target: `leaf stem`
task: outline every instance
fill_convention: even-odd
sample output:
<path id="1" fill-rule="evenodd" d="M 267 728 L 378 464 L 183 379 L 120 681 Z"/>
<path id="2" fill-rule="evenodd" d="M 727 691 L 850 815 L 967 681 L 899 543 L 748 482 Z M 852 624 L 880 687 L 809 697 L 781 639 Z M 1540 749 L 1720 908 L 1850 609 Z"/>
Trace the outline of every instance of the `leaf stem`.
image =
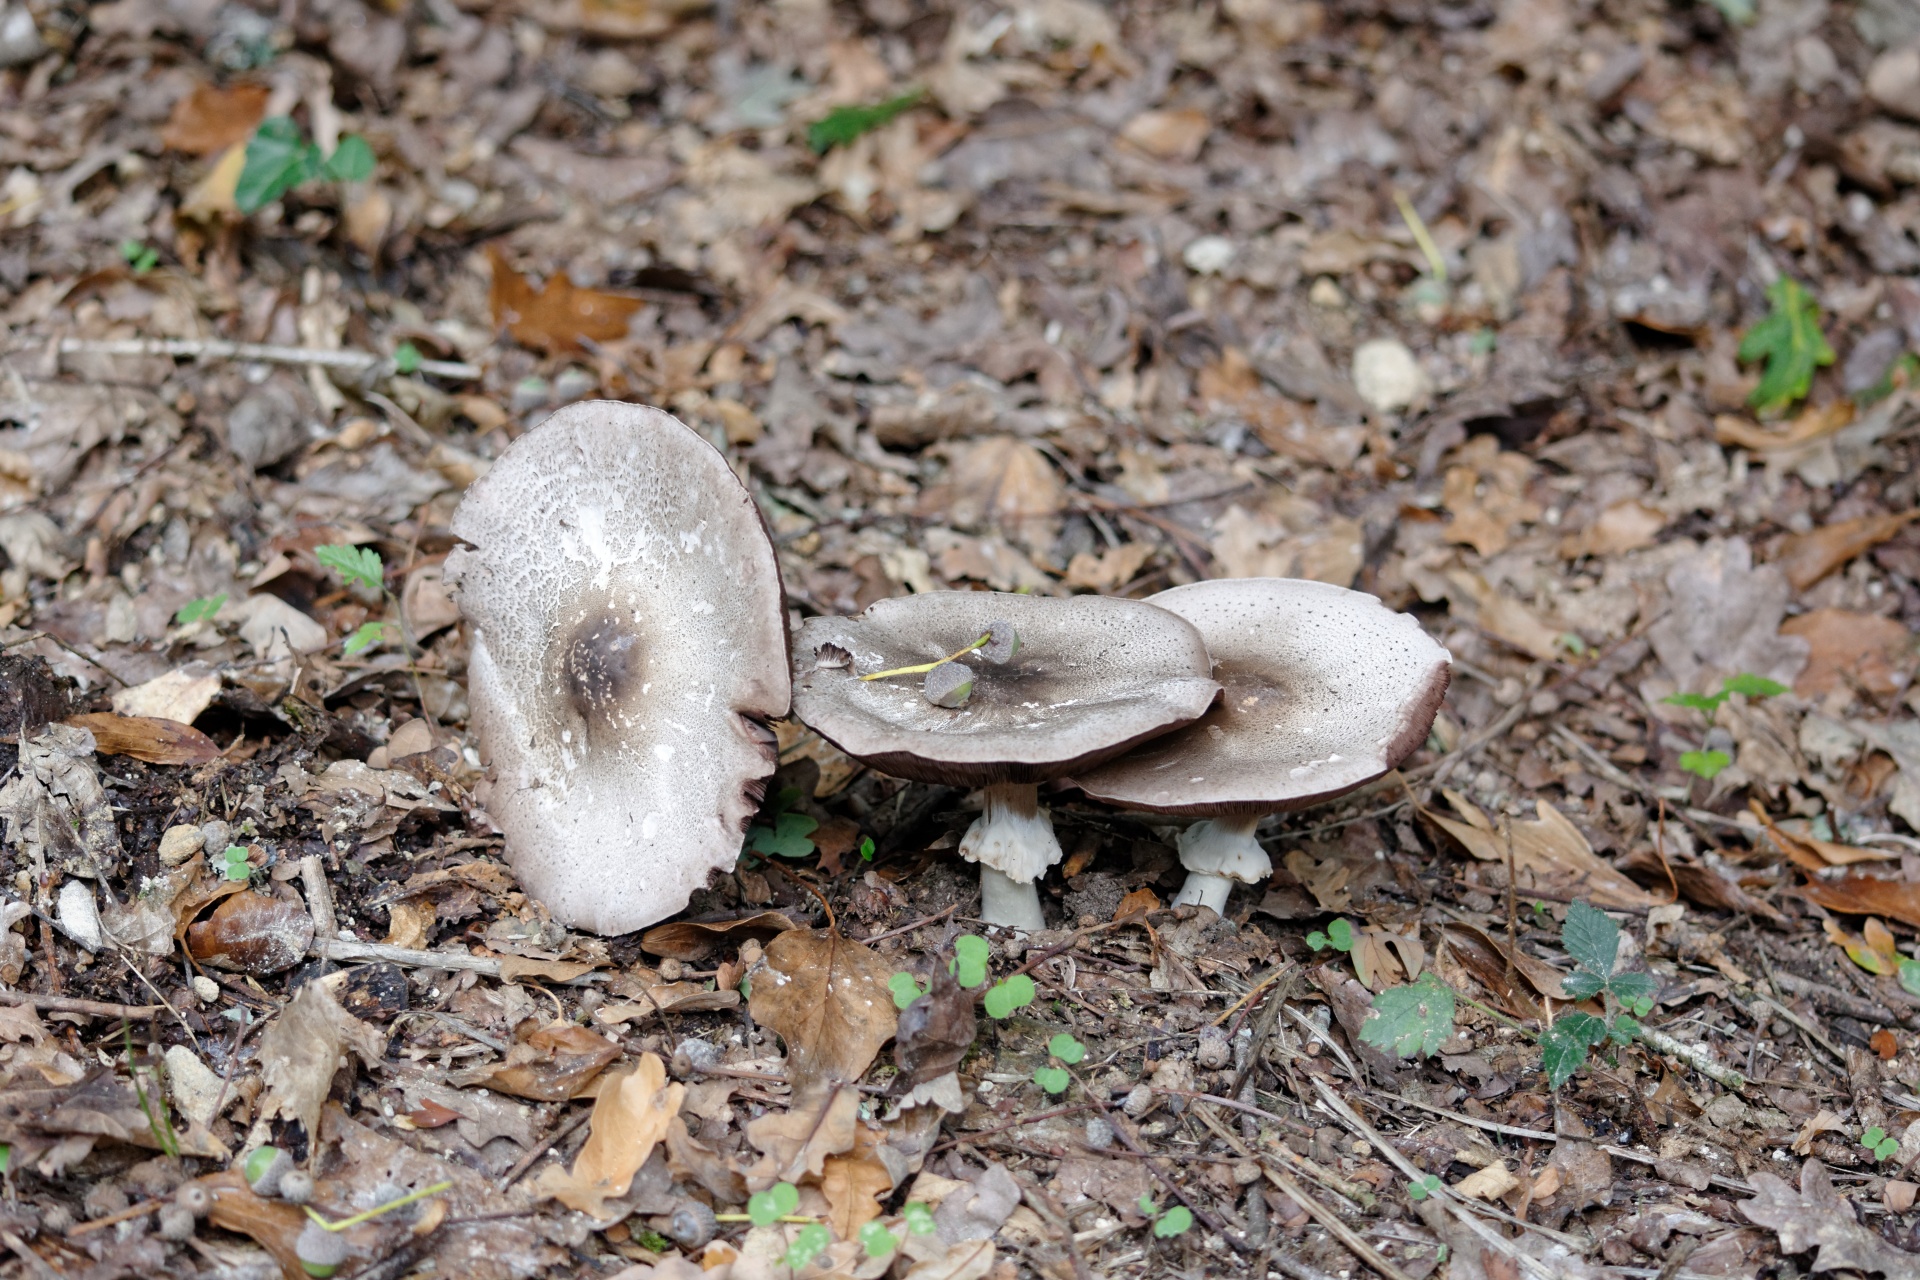
<path id="1" fill-rule="evenodd" d="M 778 1223 L 797 1224 L 813 1224 L 821 1222 L 820 1218 L 798 1215 L 784 1215 L 773 1220 Z M 746 1213 L 714 1214 L 715 1221 L 721 1223 L 752 1222 L 752 1216 Z"/>
<path id="2" fill-rule="evenodd" d="M 454 1185 L 450 1179 L 412 1192 L 402 1197 L 338 1221 L 329 1221 L 312 1208 L 303 1206 L 308 1217 L 327 1231 L 338 1232 L 427 1197 L 448 1190 Z"/>
<path id="3" fill-rule="evenodd" d="M 974 641 L 944 658 L 921 664 L 904 666 L 858 677 L 863 682 L 876 680 L 893 676 L 923 674 L 932 670 L 943 663 L 953 661 L 987 644 L 993 638 L 991 630 Z"/>

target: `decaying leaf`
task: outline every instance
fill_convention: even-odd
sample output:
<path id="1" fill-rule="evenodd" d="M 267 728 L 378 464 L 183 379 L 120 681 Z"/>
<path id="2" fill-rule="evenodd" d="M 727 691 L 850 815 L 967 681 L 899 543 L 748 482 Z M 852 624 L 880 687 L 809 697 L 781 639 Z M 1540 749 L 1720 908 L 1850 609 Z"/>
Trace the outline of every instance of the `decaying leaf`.
<path id="1" fill-rule="evenodd" d="M 171 1139 L 182 1154 L 224 1159 L 228 1150 L 208 1130 L 189 1124 L 179 1112 L 167 1115 L 158 1076 L 149 1070 L 142 1085 L 98 1067 L 81 1080 L 51 1087 L 16 1086 L 0 1094 L 0 1141 L 9 1145 L 16 1168 L 51 1160 L 60 1167 L 40 1169 L 45 1176 L 57 1176 L 61 1168 L 84 1157 L 96 1139 L 119 1142 L 151 1150 L 164 1150 L 168 1139 L 166 1126 L 171 1123 Z M 141 1105 L 141 1091 L 147 1093 L 147 1105 Z"/>
<path id="2" fill-rule="evenodd" d="M 827 1157 L 853 1150 L 858 1125 L 859 1097 L 857 1089 L 844 1087 L 804 1100 L 797 1098 L 790 1112 L 766 1114 L 747 1124 L 747 1138 L 764 1156 L 746 1174 L 748 1185 L 758 1191 L 781 1181 L 796 1182 L 821 1175 Z"/>
<path id="3" fill-rule="evenodd" d="M 641 949 L 649 954 L 691 962 L 701 961 L 716 947 L 729 942 L 737 943 L 752 937 L 764 943 L 795 928 L 793 921 L 779 911 L 767 911 L 734 920 L 711 922 L 677 921 L 657 926 L 643 933 L 640 940 Z"/>
<path id="4" fill-rule="evenodd" d="M 972 994 L 961 987 L 944 965 L 936 965 L 929 989 L 898 1014 L 894 1059 L 901 1073 L 901 1086 L 910 1089 L 954 1070 L 966 1056 L 976 1036 L 977 1017 Z"/>
<path id="5" fill-rule="evenodd" d="M 827 1157 L 823 1162 L 820 1186 L 829 1206 L 827 1221 L 838 1239 L 854 1239 L 861 1226 L 881 1215 L 880 1198 L 892 1189 L 893 1178 L 876 1152 L 883 1135 L 871 1126 L 861 1125 L 856 1128 L 854 1145 L 847 1153 Z"/>
<path id="6" fill-rule="evenodd" d="M 788 1075 L 798 1109 L 800 1103 L 840 1084 L 856 1082 L 895 1029 L 895 1006 L 886 985 L 893 969 L 869 948 L 830 930 L 794 930 L 780 935 L 766 948 L 764 969 L 753 976 L 749 1009 L 755 1021 L 779 1034 L 786 1046 Z"/>
<path id="7" fill-rule="evenodd" d="M 1781 634 L 1803 638 L 1809 645 L 1809 660 L 1793 688 L 1800 697 L 1817 700 L 1838 689 L 1856 690 L 1883 697 L 1897 693 L 1910 682 L 1916 654 L 1915 635 L 1896 618 L 1832 608 L 1821 608 L 1790 618 L 1781 625 Z"/>
<path id="8" fill-rule="evenodd" d="M 580 1095 L 620 1053 L 619 1046 L 578 1024 L 556 1022 L 531 1031 L 511 1047 L 502 1062 L 449 1076 L 449 1082 L 462 1087 L 481 1086 L 520 1097 L 543 1101 L 563 1101 Z"/>
<path id="9" fill-rule="evenodd" d="M 1804 534 L 1791 535 L 1785 542 L 1776 562 L 1796 590 L 1804 591 L 1849 561 L 1891 538 L 1913 520 L 1920 517 L 1920 508 L 1903 513 L 1867 516 L 1825 525 Z"/>
<path id="10" fill-rule="evenodd" d="M 1847 1270 L 1881 1274 L 1889 1280 L 1914 1274 L 1916 1256 L 1898 1249 L 1873 1230 L 1860 1224 L 1849 1201 L 1834 1188 L 1825 1164 L 1811 1158 L 1802 1167 L 1799 1188 L 1764 1170 L 1748 1175 L 1756 1193 L 1737 1205 L 1746 1218 L 1777 1233 L 1782 1253 L 1793 1254 L 1817 1251 L 1811 1268 L 1814 1273 Z"/>
<path id="11" fill-rule="evenodd" d="M 317 1134 L 320 1114 L 336 1073 L 346 1063 L 349 1050 L 370 1066 L 385 1056 L 385 1035 L 342 1009 L 335 994 L 347 979 L 343 972 L 305 983 L 260 1038 L 261 1079 L 265 1087 L 256 1113 L 261 1122 L 279 1118 L 298 1122 L 310 1139 Z"/>
<path id="12" fill-rule="evenodd" d="M 1883 916 L 1920 928 L 1920 884 L 1867 875 L 1851 874 L 1834 880 L 1812 879 L 1800 888 L 1801 894 L 1828 910 L 1849 914 Z"/>
<path id="13" fill-rule="evenodd" d="M 536 1180 L 534 1189 L 594 1218 L 606 1217 L 606 1201 L 625 1195 L 635 1174 L 665 1136 L 685 1097 L 685 1085 L 667 1083 L 665 1064 L 657 1054 L 643 1053 L 635 1069 L 603 1088 L 595 1102 L 587 1140 L 570 1170 L 548 1165 Z"/>
<path id="14" fill-rule="evenodd" d="M 1638 907 L 1657 905 L 1662 899 L 1642 888 L 1595 855 L 1584 834 L 1543 798 L 1537 801 L 1538 817 L 1531 821 L 1512 821 L 1510 829 L 1513 863 L 1523 891 L 1528 884 L 1556 891 L 1603 906 Z M 1491 819 L 1463 796 L 1448 789 L 1445 794 L 1461 818 L 1455 819 L 1425 810 L 1423 815 L 1450 835 L 1478 860 L 1505 864 L 1509 832 L 1497 829 Z"/>
<path id="15" fill-rule="evenodd" d="M 489 298 L 495 324 L 506 326 L 516 342 L 550 353 L 577 350 L 583 341 L 607 342 L 624 336 L 631 316 L 644 304 L 642 299 L 575 286 L 564 271 L 553 274 L 537 291 L 526 278 L 513 269 L 499 249 L 488 246 L 493 275 Z"/>
<path id="16" fill-rule="evenodd" d="M 176 102 L 161 136 L 162 144 L 169 149 L 196 155 L 213 155 L 246 140 L 264 116 L 270 92 L 266 86 L 242 83 L 223 88 L 212 84 L 199 84 Z"/>
<path id="17" fill-rule="evenodd" d="M 102 711 L 70 717 L 66 723 L 86 730 L 94 736 L 97 751 L 103 755 L 126 755 L 151 764 L 178 766 L 204 763 L 219 756 L 221 750 L 212 739 L 189 725 L 172 720 L 147 716 L 131 716 Z"/>
<path id="18" fill-rule="evenodd" d="M 262 975 L 284 971 L 303 961 L 314 940 L 314 926 L 311 916 L 300 903 L 244 888 L 220 903 L 207 920 L 191 924 L 187 931 L 188 949 L 196 959 L 216 967 Z"/>

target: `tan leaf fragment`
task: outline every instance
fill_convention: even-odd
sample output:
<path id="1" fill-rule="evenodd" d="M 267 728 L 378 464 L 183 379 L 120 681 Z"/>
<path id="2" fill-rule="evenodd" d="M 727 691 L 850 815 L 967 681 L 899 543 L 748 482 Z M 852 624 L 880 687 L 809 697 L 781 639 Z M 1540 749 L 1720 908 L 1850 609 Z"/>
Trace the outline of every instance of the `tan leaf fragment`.
<path id="1" fill-rule="evenodd" d="M 262 1035 L 260 1055 L 264 1088 L 255 1128 L 276 1117 L 300 1122 L 310 1140 L 317 1136 L 321 1112 L 337 1071 L 346 1064 L 349 1049 L 370 1067 L 385 1056 L 386 1036 L 343 1009 L 334 995 L 348 975 L 338 973 L 304 984 Z"/>
<path id="2" fill-rule="evenodd" d="M 1815 1274 L 1849 1269 L 1869 1274 L 1878 1272 L 1889 1278 L 1914 1274 L 1915 1255 L 1896 1248 L 1872 1229 L 1860 1224 L 1849 1201 L 1834 1189 L 1825 1165 L 1812 1158 L 1803 1166 L 1798 1189 L 1776 1175 L 1759 1170 L 1749 1176 L 1756 1195 L 1737 1206 L 1748 1219 L 1777 1233 L 1782 1254 L 1797 1254 L 1818 1249 L 1810 1269 Z"/>
<path id="3" fill-rule="evenodd" d="M 821 1189 L 830 1206 L 827 1222 L 838 1239 L 853 1239 L 864 1224 L 880 1216 L 879 1198 L 892 1190 L 893 1179 L 876 1153 L 883 1134 L 868 1126 L 857 1126 L 853 1148 L 848 1153 L 826 1157 L 822 1165 Z"/>
<path id="4" fill-rule="evenodd" d="M 1453 1189 L 1462 1196 L 1497 1201 L 1518 1185 L 1518 1180 L 1503 1162 L 1496 1161 L 1467 1176 L 1454 1185 Z"/>
<path id="5" fill-rule="evenodd" d="M 600 1091 L 589 1122 L 589 1136 L 569 1171 L 548 1165 L 534 1182 L 534 1189 L 596 1219 L 606 1216 L 606 1201 L 626 1194 L 636 1173 L 665 1136 L 684 1099 L 685 1086 L 666 1082 L 666 1066 L 658 1054 L 644 1053 L 634 1069 Z"/>
<path id="6" fill-rule="evenodd" d="M 1629 500 L 1612 504 L 1590 525 L 1576 533 L 1562 537 L 1557 551 L 1563 559 L 1610 556 L 1651 546 L 1666 522 L 1666 514 L 1641 502 Z"/>
<path id="7" fill-rule="evenodd" d="M 1512 856 L 1519 885 L 1559 889 L 1600 906 L 1643 907 L 1656 905 L 1662 900 L 1645 890 L 1596 855 L 1580 829 L 1543 799 L 1536 801 L 1538 816 L 1534 821 L 1513 821 L 1510 828 Z M 1455 820 L 1430 811 L 1424 815 L 1456 839 L 1472 856 L 1483 861 L 1505 863 L 1508 853 L 1509 833 L 1497 830 L 1489 818 L 1462 795 L 1449 789 L 1443 792 L 1461 817 Z"/>
<path id="8" fill-rule="evenodd" d="M 750 1188 L 763 1189 L 781 1181 L 794 1182 L 822 1175 L 826 1158 L 853 1150 L 856 1141 L 859 1104 L 858 1090 L 844 1087 L 826 1097 L 796 1103 L 789 1112 L 767 1114 L 747 1124 L 747 1138 L 765 1155 L 745 1174 Z"/>
<path id="9" fill-rule="evenodd" d="M 896 1027 L 896 1010 L 886 985 L 893 968 L 870 949 L 831 930 L 794 930 L 777 936 L 766 948 L 764 970 L 753 977 L 749 1010 L 756 1022 L 778 1033 L 787 1047 L 788 1072 L 798 1110 L 801 1103 L 841 1084 L 857 1082 Z"/>

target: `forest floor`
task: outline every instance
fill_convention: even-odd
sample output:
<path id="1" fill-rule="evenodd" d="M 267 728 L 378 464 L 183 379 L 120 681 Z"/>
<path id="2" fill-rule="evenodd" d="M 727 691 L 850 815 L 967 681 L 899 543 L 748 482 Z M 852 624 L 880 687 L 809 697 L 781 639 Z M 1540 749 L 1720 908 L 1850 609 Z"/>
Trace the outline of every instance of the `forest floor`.
<path id="1" fill-rule="evenodd" d="M 280 0 L 0 2 L 0 819 L 1 1272 L 24 1277 L 291 1276 L 344 1241 L 343 1276 L 1001 1279 L 1173 1275 L 1479 1279 L 1920 1274 L 1920 434 L 1920 12 L 1907 0 L 1003 0 Z M 1143 596 L 1204 577 L 1297 576 L 1358 588 L 1414 615 L 1454 656 L 1454 684 L 1427 745 L 1379 785 L 1262 827 L 1277 870 L 1214 914 L 1180 906 L 1171 823 L 1051 796 L 1066 860 L 1041 886 L 1050 930 L 1014 938 L 981 928 L 974 871 L 952 852 L 977 800 L 867 771 L 797 724 L 777 725 L 782 764 L 752 848 L 673 922 L 617 939 L 566 930 L 518 887 L 483 808 L 465 684 L 470 638 L 441 575 L 462 490 L 555 407 L 595 397 L 661 405 L 721 447 L 767 517 L 795 619 L 937 588 Z M 898 974 L 941 980 L 908 1027 L 895 1026 Z M 295 1162 L 257 1177 L 263 1142 Z"/>

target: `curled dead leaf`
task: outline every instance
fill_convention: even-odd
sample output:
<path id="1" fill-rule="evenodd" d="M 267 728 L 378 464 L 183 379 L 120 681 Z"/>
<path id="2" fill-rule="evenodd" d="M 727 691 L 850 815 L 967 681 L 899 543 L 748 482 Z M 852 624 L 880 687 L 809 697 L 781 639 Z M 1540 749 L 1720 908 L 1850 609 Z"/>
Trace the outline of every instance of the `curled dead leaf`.
<path id="1" fill-rule="evenodd" d="M 602 1089 L 589 1120 L 589 1137 L 569 1170 L 547 1166 L 533 1184 L 535 1191 L 597 1219 L 606 1216 L 606 1201 L 626 1194 L 636 1173 L 666 1134 L 685 1097 L 685 1086 L 666 1082 L 666 1066 L 658 1054 L 644 1053 L 635 1069 Z"/>
<path id="2" fill-rule="evenodd" d="M 220 757 L 220 748 L 210 737 L 187 724 L 160 717 L 123 715 L 100 711 L 71 717 L 65 722 L 93 733 L 98 753 L 105 755 L 125 755 L 147 763 L 171 766 L 200 764 Z"/>
<path id="3" fill-rule="evenodd" d="M 754 938 L 764 943 L 795 928 L 793 921 L 780 912 L 767 911 L 734 920 L 714 922 L 677 921 L 647 930 L 640 938 L 641 949 L 649 954 L 691 962 L 702 960 L 716 947 L 725 943 Z"/>
<path id="4" fill-rule="evenodd" d="M 620 1053 L 620 1047 L 589 1029 L 570 1023 L 557 1022 L 534 1030 L 509 1048 L 505 1061 L 449 1076 L 449 1082 L 461 1087 L 481 1086 L 512 1095 L 540 1101 L 563 1101 L 580 1095 Z"/>
<path id="5" fill-rule="evenodd" d="M 222 901 L 207 920 L 191 924 L 187 930 L 188 949 L 193 958 L 212 966 L 260 975 L 277 973 L 293 967 L 304 958 L 314 939 L 314 927 L 311 916 L 301 904 L 245 888 Z"/>

